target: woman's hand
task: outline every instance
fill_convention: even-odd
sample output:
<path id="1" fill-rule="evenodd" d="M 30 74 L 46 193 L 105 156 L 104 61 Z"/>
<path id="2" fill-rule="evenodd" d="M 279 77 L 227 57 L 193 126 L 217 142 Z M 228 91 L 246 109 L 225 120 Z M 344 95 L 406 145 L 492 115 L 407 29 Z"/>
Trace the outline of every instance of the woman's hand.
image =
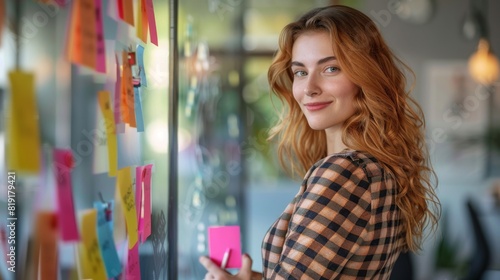
<path id="1" fill-rule="evenodd" d="M 259 273 L 254 272 L 251 270 L 252 264 L 252 260 L 246 253 L 242 257 L 242 266 L 239 272 L 235 275 L 230 274 L 226 271 L 222 269 L 210 260 L 208 257 L 204 256 L 200 257 L 199 262 L 207 269 L 207 273 L 205 276 L 204 280 L 213 280 L 211 279 L 220 280 L 252 280 L 256 279 L 260 280 L 263 276 Z"/>

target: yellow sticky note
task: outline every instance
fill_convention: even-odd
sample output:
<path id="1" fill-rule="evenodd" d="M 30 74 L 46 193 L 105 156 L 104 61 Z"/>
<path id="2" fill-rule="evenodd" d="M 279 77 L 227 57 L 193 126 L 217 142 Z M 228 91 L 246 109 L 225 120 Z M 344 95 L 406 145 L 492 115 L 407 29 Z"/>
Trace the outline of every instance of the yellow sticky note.
<path id="1" fill-rule="evenodd" d="M 139 39 L 145 43 L 147 43 L 148 22 L 148 19 L 146 11 L 146 5 L 145 0 L 139 0 L 138 2 L 137 17 L 137 21 L 136 34 Z"/>
<path id="2" fill-rule="evenodd" d="M 84 211 L 81 217 L 81 228 L 83 229 L 81 233 L 82 238 L 82 242 L 79 253 L 80 262 L 82 270 L 82 277 L 84 278 L 96 280 L 107 280 L 107 276 L 99 245 L 97 234 L 97 209 L 91 209 Z"/>
<path id="3" fill-rule="evenodd" d="M 121 200 L 121 204 L 125 217 L 127 229 L 128 237 L 128 248 L 132 249 L 138 240 L 138 227 L 136 211 L 135 199 L 133 189 L 133 184 L 131 176 L 131 167 L 126 167 L 118 170 L 117 181 L 117 188 L 119 191 Z"/>
<path id="4" fill-rule="evenodd" d="M 7 155 L 8 169 L 12 170 L 38 173 L 40 169 L 40 137 L 38 121 L 38 112 L 36 103 L 34 83 L 34 74 L 18 71 L 9 72 L 9 76 L 11 91 L 10 106 L 8 107 L 7 122 Z"/>
<path id="5" fill-rule="evenodd" d="M 107 139 L 108 157 L 109 165 L 108 176 L 116 176 L 118 166 L 117 161 L 117 139 L 115 131 L 115 126 L 114 115 L 112 109 L 110 98 L 110 93 L 107 91 L 100 91 L 98 94 L 98 99 L 102 114 L 104 116 L 106 131 Z"/>

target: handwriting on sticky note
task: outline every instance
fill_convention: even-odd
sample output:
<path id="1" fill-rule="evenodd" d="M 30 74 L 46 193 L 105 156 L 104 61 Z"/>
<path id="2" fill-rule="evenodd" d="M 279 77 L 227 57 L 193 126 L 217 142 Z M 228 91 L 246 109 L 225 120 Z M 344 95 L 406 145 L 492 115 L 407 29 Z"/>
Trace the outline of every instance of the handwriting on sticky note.
<path id="1" fill-rule="evenodd" d="M 147 83 L 146 72 L 144 65 L 144 47 L 140 45 L 137 45 L 137 47 L 136 51 L 138 64 L 139 70 L 139 74 L 140 78 L 141 86 L 146 87 L 147 87 Z"/>
<path id="2" fill-rule="evenodd" d="M 41 156 L 40 149 L 40 136 L 38 120 L 38 112 L 35 95 L 34 74 L 30 73 L 18 71 L 13 71 L 9 73 L 10 88 L 11 86 L 10 104 L 7 115 L 7 142 L 10 146 L 7 150 L 7 157 L 8 167 L 12 170 L 22 171 L 35 173 L 39 172 Z"/>
<path id="3" fill-rule="evenodd" d="M 61 230 L 61 239 L 64 241 L 76 241 L 80 239 L 78 229 L 74 208 L 73 199 L 71 179 L 71 173 L 73 162 L 72 150 L 54 149 L 53 155 L 54 161 L 54 167 L 57 190 L 58 212 L 58 217 L 61 222 L 60 232 Z"/>
<path id="4" fill-rule="evenodd" d="M 96 46 L 97 42 L 96 17 L 95 0 L 74 0 L 73 7 L 71 14 L 70 34 L 69 38 L 68 49 L 69 59 L 71 62 L 87 66 L 92 69 L 96 69 L 96 56 L 97 50 Z"/>
<path id="5" fill-rule="evenodd" d="M 81 221 L 82 235 L 82 239 L 83 251 L 81 256 L 84 260 L 82 270 L 82 274 L 83 278 L 87 278 L 97 280 L 105 280 L 107 276 L 104 263 L 99 245 L 97 234 L 97 210 L 95 209 L 84 210 L 81 217 Z"/>
<path id="6" fill-rule="evenodd" d="M 134 198 L 130 167 L 126 167 L 118 170 L 117 181 L 117 187 L 120 193 L 121 203 L 125 217 L 127 228 L 127 232 L 129 236 L 129 250 L 137 243 L 138 239 L 138 233 L 137 218 L 135 206 L 135 202 Z"/>
<path id="7" fill-rule="evenodd" d="M 226 268 L 241 268 L 241 251 L 240 228 L 239 226 L 210 226 L 208 230 L 209 256 L 212 261 L 218 265 L 221 266 L 222 261 L 227 250 L 230 249 L 231 253 L 227 262 Z"/>
<path id="8" fill-rule="evenodd" d="M 95 0 L 95 14 L 96 20 L 95 24 L 96 28 L 95 27 L 96 33 L 96 71 L 102 73 L 106 73 L 106 54 L 104 36 L 103 26 L 102 7 L 102 0 Z"/>
<path id="9" fill-rule="evenodd" d="M 122 74 L 121 86 L 122 90 L 121 100 L 121 109 L 122 115 L 124 122 L 129 124 L 132 127 L 136 127 L 135 115 L 134 104 L 134 94 L 132 76 L 131 67 L 128 61 L 128 52 L 124 51 L 122 53 L 122 61 L 123 65 Z"/>
<path id="10" fill-rule="evenodd" d="M 139 243 L 138 243 L 131 249 L 129 249 L 127 261 L 127 265 L 126 272 L 127 270 L 127 275 L 126 279 L 135 280 L 140 280 L 141 278 L 140 271 L 139 250 Z"/>

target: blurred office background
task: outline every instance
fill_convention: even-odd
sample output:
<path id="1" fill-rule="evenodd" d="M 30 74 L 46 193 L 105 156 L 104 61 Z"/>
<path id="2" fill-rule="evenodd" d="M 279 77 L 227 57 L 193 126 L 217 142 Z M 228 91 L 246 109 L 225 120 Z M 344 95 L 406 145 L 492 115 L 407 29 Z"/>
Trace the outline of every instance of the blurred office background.
<path id="1" fill-rule="evenodd" d="M 413 279 L 500 279 L 500 86 L 497 68 L 485 62 L 471 75 L 470 59 L 478 50 L 479 42 L 488 42 L 492 54 L 500 53 L 500 2 L 493 0 L 410 0 L 370 1 L 362 0 L 314 1 L 216 0 L 154 1 L 159 46 L 137 40 L 136 29 L 111 16 L 109 11 L 103 14 L 107 72 L 100 74 L 69 62 L 65 54 L 70 2 L 64 7 L 30 0 L 16 1 L 4 0 L 5 13 L 0 51 L 0 129 L 2 184 L 0 219 L 5 220 L 7 206 L 6 175 L 9 169 L 6 152 L 9 148 L 6 119 L 11 98 L 7 72 L 16 68 L 35 72 L 40 151 L 45 167 L 36 172 L 19 172 L 19 216 L 24 218 L 17 239 L 32 240 L 35 212 L 55 210 L 56 193 L 50 154 L 55 147 L 69 148 L 80 158 L 72 173 L 73 193 L 76 213 L 89 208 L 102 196 L 105 200 L 114 199 L 116 179 L 108 174 L 106 150 L 90 132 L 103 131 L 103 121 L 97 105 L 97 92 L 102 89 L 115 90 L 115 54 L 137 44 L 145 46 L 144 61 L 149 84 L 142 89 L 144 133 L 125 125 L 118 137 L 118 168 L 152 164 L 152 235 L 139 248 L 142 279 L 201 279 L 206 273 L 198 262 L 198 256 L 208 254 L 207 227 L 217 225 L 241 225 L 243 251 L 252 255 L 254 270 L 261 270 L 260 248 L 263 235 L 299 189 L 300 182 L 289 178 L 281 171 L 273 144 L 266 141 L 268 129 L 276 120 L 280 104 L 271 97 L 267 82 L 267 69 L 276 50 L 278 34 L 286 24 L 311 8 L 331 4 L 344 4 L 360 9 L 375 21 L 390 47 L 416 73 L 413 96 L 420 102 L 426 115 L 428 144 L 439 184 L 437 188 L 443 212 L 437 234 L 426 239 L 422 252 L 410 255 Z M 59 279 L 73 279 L 76 266 L 71 244 L 60 242 Z M 29 262 L 24 244 L 19 246 L 19 268 Z M 15 279 L 2 265 L 0 278 Z M 81 148 L 81 143 L 88 140 L 93 143 L 90 151 Z M 113 1 L 103 0 L 102 7 L 109 7 Z M 122 263 L 127 254 L 119 254 Z"/>

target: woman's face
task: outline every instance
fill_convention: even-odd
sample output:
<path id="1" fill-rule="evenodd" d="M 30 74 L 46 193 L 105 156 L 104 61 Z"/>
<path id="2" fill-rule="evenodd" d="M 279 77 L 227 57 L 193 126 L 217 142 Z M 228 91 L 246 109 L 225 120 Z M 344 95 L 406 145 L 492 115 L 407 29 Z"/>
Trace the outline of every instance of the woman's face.
<path id="1" fill-rule="evenodd" d="M 296 39 L 292 51 L 292 57 L 291 68 L 293 75 L 293 94 L 295 99 L 301 108 L 311 128 L 317 130 L 340 130 L 344 121 L 355 113 L 354 102 L 354 97 L 359 92 L 359 87 L 349 80 L 346 74 L 341 70 L 338 62 L 335 57 L 329 35 L 325 32 L 305 32 Z"/>

